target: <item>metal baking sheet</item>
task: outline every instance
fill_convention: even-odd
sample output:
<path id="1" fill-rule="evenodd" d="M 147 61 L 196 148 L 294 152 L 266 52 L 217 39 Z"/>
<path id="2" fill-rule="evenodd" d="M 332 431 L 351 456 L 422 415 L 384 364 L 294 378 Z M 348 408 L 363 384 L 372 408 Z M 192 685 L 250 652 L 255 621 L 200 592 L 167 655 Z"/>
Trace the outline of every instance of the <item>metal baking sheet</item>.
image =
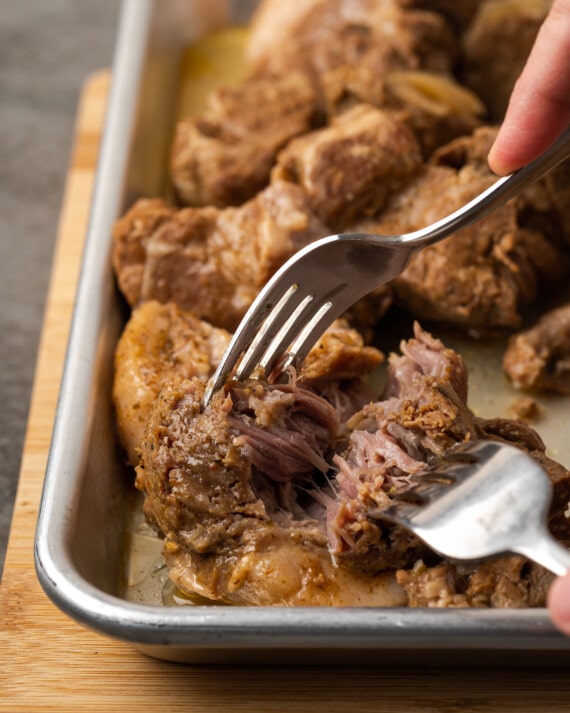
<path id="1" fill-rule="evenodd" d="M 82 269 L 58 405 L 36 535 L 36 568 L 41 584 L 54 603 L 74 619 L 104 635 L 130 642 L 136 648 L 155 657 L 186 662 L 215 663 L 248 662 L 310 664 L 400 664 L 425 666 L 494 664 L 539 666 L 570 663 L 570 641 L 554 630 L 544 609 L 509 610 L 238 607 L 205 605 L 179 606 L 170 592 L 171 607 L 164 604 L 164 587 L 168 587 L 158 539 L 143 522 L 131 472 L 124 470 L 116 442 L 110 398 L 114 349 L 127 315 L 115 287 L 110 261 L 112 223 L 138 197 L 168 194 L 165 157 L 180 104 L 187 101 L 179 84 L 186 50 L 199 38 L 217 29 L 246 23 L 256 3 L 225 0 L 126 0 L 122 8 L 108 111 Z M 520 394 L 509 388 L 502 375 L 496 341 L 465 341 L 451 335 L 444 340 L 464 354 L 471 372 L 470 405 L 482 416 L 508 415 Z M 554 457 L 570 467 L 570 443 L 566 435 L 567 400 L 553 397 L 544 400 L 544 412 L 537 426 Z"/>

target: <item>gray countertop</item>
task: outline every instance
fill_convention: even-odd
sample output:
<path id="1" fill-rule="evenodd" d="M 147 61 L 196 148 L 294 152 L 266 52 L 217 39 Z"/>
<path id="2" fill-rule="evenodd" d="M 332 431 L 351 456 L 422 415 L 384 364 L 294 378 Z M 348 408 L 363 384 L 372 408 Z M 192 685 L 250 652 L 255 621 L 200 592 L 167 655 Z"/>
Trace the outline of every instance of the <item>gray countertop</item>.
<path id="1" fill-rule="evenodd" d="M 15 2 L 0 0 L 0 203 L 0 403 L 0 572 L 2 568 L 17 484 L 46 294 L 67 167 L 72 144 L 74 120 L 82 83 L 91 72 L 111 65 L 120 0 L 22 0 Z"/>

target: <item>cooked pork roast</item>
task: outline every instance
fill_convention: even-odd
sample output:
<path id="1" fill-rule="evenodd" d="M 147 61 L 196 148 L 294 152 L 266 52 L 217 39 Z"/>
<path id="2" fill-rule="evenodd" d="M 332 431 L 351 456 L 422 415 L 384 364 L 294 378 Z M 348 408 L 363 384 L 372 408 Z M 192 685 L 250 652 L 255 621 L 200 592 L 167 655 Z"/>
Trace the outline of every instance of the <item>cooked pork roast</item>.
<path id="1" fill-rule="evenodd" d="M 359 362 L 351 357 L 352 372 L 342 372 L 340 380 L 327 366 L 316 380 L 302 373 L 285 384 L 271 384 L 261 378 L 227 384 L 204 409 L 201 404 L 205 385 L 198 379 L 179 381 L 163 389 L 155 405 L 142 445 L 136 485 L 145 492 L 145 514 L 165 538 L 164 552 L 172 580 L 184 591 L 232 603 L 276 605 L 314 605 L 424 604 L 442 567 L 438 558 L 404 529 L 371 518 L 369 513 L 409 487 L 410 479 L 441 459 L 452 445 L 478 437 L 504 438 L 528 450 L 548 466 L 559 494 L 551 517 L 562 517 L 570 490 L 568 472 L 547 460 L 540 438 L 522 422 L 478 420 L 466 406 L 467 374 L 461 357 L 415 325 L 415 337 L 402 345 L 402 355 L 392 355 L 384 395 L 380 402 L 363 401 Z M 533 567 L 521 570 L 521 597 L 509 600 L 500 593 L 514 560 L 507 557 L 493 578 L 476 568 L 458 570 L 454 582 L 448 577 L 448 592 L 463 594 L 461 606 L 528 606 L 544 602 L 544 589 L 534 585 Z M 471 593 L 478 578 L 491 583 L 482 597 Z M 450 597 L 442 591 L 430 596 L 441 601 Z M 352 405 L 341 410 L 333 405 L 341 402 Z M 320 358 L 316 349 L 313 364 Z"/>
<path id="2" fill-rule="evenodd" d="M 178 201 L 185 205 L 239 206 L 267 185 L 277 152 L 292 138 L 319 126 L 356 102 L 370 104 L 379 108 L 396 108 L 407 112 L 406 120 L 417 136 L 425 155 L 441 144 L 475 128 L 484 109 L 480 100 L 466 88 L 460 87 L 450 72 L 458 48 L 451 29 L 443 15 L 385 0 L 333 1 L 305 0 L 290 6 L 270 2 L 262 3 L 257 13 L 249 45 L 250 72 L 238 86 L 217 88 L 209 95 L 209 108 L 201 114 L 182 119 L 177 126 L 171 152 L 170 173 Z M 276 50 L 275 41 L 281 49 L 287 47 L 286 57 Z M 334 50 L 328 40 L 334 36 Z"/>
<path id="3" fill-rule="evenodd" d="M 216 326 L 234 329 L 257 293 L 277 268 L 297 250 L 312 241 L 348 227 L 356 218 L 380 210 L 389 197 L 400 189 L 421 166 L 421 156 L 416 139 L 404 123 L 394 114 L 360 104 L 341 116 L 328 127 L 308 133 L 290 144 L 280 155 L 270 185 L 241 206 L 218 209 L 212 206 L 176 209 L 159 199 L 138 201 L 115 225 L 113 261 L 121 290 L 131 306 L 148 299 L 175 302 Z M 384 288 L 374 300 L 376 316 L 381 316 L 386 293 Z"/>
<path id="4" fill-rule="evenodd" d="M 233 330 L 269 276 L 295 251 L 314 240 L 340 230 L 392 234 L 412 231 L 438 220 L 488 187 L 495 179 L 485 160 L 496 130 L 485 126 L 438 149 L 427 163 L 422 163 L 416 140 L 397 115 L 360 104 L 340 116 L 331 125 L 293 140 L 280 154 L 271 185 L 242 206 L 219 209 L 212 207 L 173 209 L 160 200 L 138 202 L 115 226 L 114 263 L 121 289 L 131 305 L 150 299 L 173 301 L 219 327 Z M 497 211 L 445 241 L 425 249 L 414 257 L 405 273 L 391 284 L 400 304 L 416 316 L 480 330 L 519 328 L 523 309 L 535 300 L 541 283 L 554 283 L 568 271 L 565 225 L 570 220 L 568 207 L 554 197 L 550 187 L 557 177 L 549 176 Z M 378 319 L 388 304 L 385 290 L 367 300 Z M 561 186 L 568 170 L 565 164 L 557 172 Z"/>
<path id="5" fill-rule="evenodd" d="M 543 606 L 552 575 L 521 557 L 506 557 L 482 564 L 456 565 L 445 561 L 407 531 L 374 516 L 374 511 L 400 496 L 459 443 L 482 438 L 504 440 L 525 450 L 545 467 L 554 486 L 548 526 L 555 537 L 569 546 L 570 472 L 547 456 L 541 436 L 522 420 L 478 418 L 468 407 L 468 372 L 461 356 L 415 324 L 414 335 L 390 356 L 382 395 L 372 392 L 368 376 L 384 359 L 378 350 L 365 344 L 394 301 L 414 317 L 480 331 L 517 329 L 545 285 L 555 285 L 567 274 L 570 239 L 570 162 L 565 163 L 504 207 L 452 237 L 415 255 L 404 274 L 354 306 L 347 316 L 361 331 L 337 321 L 314 346 L 298 374 L 292 370 L 279 383 L 260 372 L 244 382 L 230 381 L 203 407 L 204 388 L 234 329 L 265 282 L 299 247 L 337 231 L 397 234 L 424 227 L 459 207 L 494 182 L 486 158 L 497 129 L 484 123 L 501 118 L 508 94 L 551 0 L 261 0 L 246 44 L 250 72 L 242 83 L 212 92 L 208 111 L 178 123 L 171 153 L 171 178 L 181 209 L 160 198 L 139 200 L 115 224 L 112 259 L 119 287 L 133 312 L 116 350 L 113 396 L 120 440 L 144 498 L 144 512 L 161 537 L 171 580 L 189 595 L 232 604 L 353 606 L 510 607 Z M 563 307 L 512 339 L 503 364 L 516 386 L 570 392 L 568 307 Z"/>
<path id="6" fill-rule="evenodd" d="M 229 342 L 230 335 L 227 331 L 213 327 L 172 303 L 164 304 L 151 300 L 134 309 L 116 347 L 113 393 L 119 439 L 126 453 L 129 463 L 134 466 L 138 463 L 138 452 L 154 402 L 165 385 L 194 377 L 206 382 L 212 374 Z M 307 357 L 303 365 L 303 378 L 319 384 L 322 391 L 327 391 L 332 374 L 335 379 L 353 379 L 371 371 L 381 363 L 383 356 L 377 349 L 365 346 L 359 333 L 339 319 L 327 330 Z M 355 403 L 342 397 L 338 389 L 331 398 L 340 414 L 352 412 Z M 350 392 L 357 400 L 369 398 L 370 394 L 362 381 L 360 391 L 354 384 Z"/>
<path id="7" fill-rule="evenodd" d="M 288 182 L 277 182 L 240 207 L 220 210 L 213 207 L 187 208 L 176 211 L 169 208 L 161 199 L 139 201 L 115 224 L 113 260 L 120 288 L 131 306 L 150 299 L 166 302 L 173 301 L 183 308 L 219 327 L 234 329 L 260 289 L 279 266 L 296 251 L 308 243 L 329 233 L 327 228 L 311 211 L 303 188 Z M 160 220 L 153 219 L 158 212 Z"/>
<path id="8" fill-rule="evenodd" d="M 153 404 L 165 384 L 175 378 L 189 378 L 195 376 L 205 381 L 211 376 L 229 342 L 230 334 L 224 330 L 218 329 L 182 310 L 174 303 L 164 304 L 151 300 L 142 304 L 133 311 L 116 347 L 113 389 L 113 399 L 120 442 L 125 450 L 129 463 L 134 467 L 138 462 L 138 452 Z"/>
<path id="9" fill-rule="evenodd" d="M 412 314 L 418 317 L 479 330 L 493 330 L 520 327 L 523 309 L 536 300 L 540 284 L 553 284 L 567 272 L 567 259 L 558 236 L 551 236 L 550 222 L 557 213 L 552 201 L 544 196 L 539 184 L 484 218 L 442 242 L 426 248 L 414 255 L 407 270 L 392 283 L 397 300 Z M 429 225 L 462 206 L 497 180 L 488 167 L 486 158 L 496 130 L 484 126 L 471 136 L 461 138 L 438 150 L 420 173 L 400 192 L 394 195 L 376 219 L 359 224 L 359 229 L 380 234 L 407 232 Z"/>
<path id="10" fill-rule="evenodd" d="M 446 72 L 454 66 L 458 53 L 458 42 L 449 24 L 442 15 L 427 10 L 403 9 L 398 0 L 298 0 L 294 3 L 284 3 L 279 0 L 263 0 L 252 21 L 248 52 L 253 69 L 260 72 L 270 71 L 280 74 L 300 69 L 317 79 L 325 72 L 343 65 L 367 64 L 379 75 L 390 69 L 423 69 Z"/>
<path id="11" fill-rule="evenodd" d="M 511 337 L 504 355 L 503 367 L 515 387 L 525 390 L 549 391 L 564 394 L 570 394 L 570 304 L 566 304 L 544 314 L 533 326 Z"/>
<path id="12" fill-rule="evenodd" d="M 179 200 L 186 205 L 211 205 L 219 207 L 242 204 L 267 185 L 277 152 L 293 137 L 308 131 L 316 124 L 317 106 L 315 92 L 303 73 L 289 73 L 281 76 L 267 75 L 248 79 L 236 87 L 219 88 L 210 95 L 210 110 L 198 116 L 180 121 L 177 126 L 171 154 L 170 175 Z"/>
<path id="13" fill-rule="evenodd" d="M 336 118 L 328 127 L 309 133 L 292 141 L 280 154 L 272 175 L 274 180 L 287 180 L 301 185 L 315 214 L 335 231 L 348 227 L 359 217 L 375 214 L 384 207 L 389 197 L 398 191 L 420 167 L 422 159 L 418 144 L 412 133 L 398 117 L 363 104 L 359 104 Z"/>

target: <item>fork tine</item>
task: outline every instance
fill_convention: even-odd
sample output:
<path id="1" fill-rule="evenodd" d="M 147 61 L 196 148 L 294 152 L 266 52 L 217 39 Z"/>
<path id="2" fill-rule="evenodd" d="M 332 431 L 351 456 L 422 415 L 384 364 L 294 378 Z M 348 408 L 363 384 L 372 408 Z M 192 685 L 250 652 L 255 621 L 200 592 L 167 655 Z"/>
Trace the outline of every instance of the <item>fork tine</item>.
<path id="1" fill-rule="evenodd" d="M 253 340 L 261 341 L 258 331 L 276 306 L 287 301 L 290 296 L 295 293 L 298 284 L 294 282 L 283 283 L 279 278 L 279 271 L 270 282 L 261 290 L 237 328 L 216 369 L 209 381 L 203 399 L 203 407 L 208 404 L 214 392 L 223 386 L 243 352 L 247 349 Z"/>
<path id="2" fill-rule="evenodd" d="M 449 463 L 450 467 L 453 463 L 466 464 L 479 462 L 481 459 L 481 455 L 480 451 L 481 447 L 479 441 L 467 441 L 465 442 L 459 443 L 445 451 L 442 456 L 444 463 Z"/>
<path id="3" fill-rule="evenodd" d="M 458 481 L 453 478 L 448 478 L 442 476 L 437 478 L 426 478 L 406 491 L 397 496 L 398 500 L 406 501 L 411 500 L 414 502 L 423 503 L 438 498 L 444 492 L 454 485 Z"/>
<path id="4" fill-rule="evenodd" d="M 367 514 L 371 519 L 375 519 L 383 520 L 407 527 L 411 525 L 413 517 L 417 514 L 419 508 L 418 505 L 401 501 L 402 502 L 393 502 L 386 508 L 379 508 L 370 510 Z"/>
<path id="5" fill-rule="evenodd" d="M 265 369 L 265 373 L 269 375 L 272 365 L 290 343 L 292 338 L 306 318 L 306 313 L 314 299 L 314 295 L 306 293 L 303 298 L 303 292 L 298 285 L 293 285 L 268 315 L 255 337 L 245 352 L 236 370 L 235 375 L 237 379 L 242 379 L 250 374 L 257 365 Z"/>
<path id="6" fill-rule="evenodd" d="M 337 317 L 345 310 L 339 308 L 338 304 L 328 300 L 322 303 L 311 319 L 307 321 L 305 325 L 291 345 L 288 352 L 285 360 L 281 367 L 283 371 L 292 366 L 299 367 L 313 346 Z"/>
<path id="7" fill-rule="evenodd" d="M 308 305 L 313 311 L 312 315 L 304 314 L 302 319 L 297 320 L 295 324 L 285 325 L 284 332 L 279 342 L 275 341 L 268 348 L 266 353 L 260 363 L 269 376 L 278 364 L 280 373 L 286 372 L 288 368 L 292 366 L 299 368 L 307 354 L 326 329 L 334 321 L 336 313 L 332 312 L 334 304 L 328 300 L 323 303 L 314 300 Z"/>
<path id="8" fill-rule="evenodd" d="M 298 368 L 310 350 L 330 325 L 354 300 L 338 299 L 346 289 L 347 283 L 341 283 L 321 294 L 316 290 L 300 302 L 298 308 L 285 321 L 273 339 L 268 343 L 267 334 L 258 340 L 267 344 L 264 354 L 260 356 L 261 349 L 244 356 L 236 373 L 236 378 L 243 378 L 258 364 L 263 367 L 268 378 L 278 364 L 280 373 L 285 372 L 292 365 Z M 282 311 L 285 315 L 290 309 L 289 305 L 283 305 Z M 271 313 L 271 318 L 280 319 L 280 314 L 274 315 L 276 308 Z M 242 367 L 247 358 L 247 364 Z"/>

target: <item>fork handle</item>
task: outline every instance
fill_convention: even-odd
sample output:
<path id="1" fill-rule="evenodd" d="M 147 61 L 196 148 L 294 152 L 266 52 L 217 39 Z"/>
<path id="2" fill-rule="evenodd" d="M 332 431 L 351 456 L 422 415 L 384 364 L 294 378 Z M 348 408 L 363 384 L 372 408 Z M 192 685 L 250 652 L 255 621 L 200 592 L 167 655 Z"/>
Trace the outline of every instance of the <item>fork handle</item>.
<path id="1" fill-rule="evenodd" d="M 517 548 L 518 553 L 523 555 L 536 562 L 558 576 L 562 576 L 570 572 L 570 551 L 557 542 L 545 529 L 530 545 Z"/>
<path id="2" fill-rule="evenodd" d="M 399 237 L 398 242 L 413 244 L 416 249 L 436 243 L 472 223 L 482 218 L 514 197 L 524 188 L 551 170 L 568 157 L 570 150 L 570 128 L 567 128 L 553 144 L 537 158 L 517 171 L 497 180 L 486 190 L 456 211 L 427 227 L 406 234 Z"/>

